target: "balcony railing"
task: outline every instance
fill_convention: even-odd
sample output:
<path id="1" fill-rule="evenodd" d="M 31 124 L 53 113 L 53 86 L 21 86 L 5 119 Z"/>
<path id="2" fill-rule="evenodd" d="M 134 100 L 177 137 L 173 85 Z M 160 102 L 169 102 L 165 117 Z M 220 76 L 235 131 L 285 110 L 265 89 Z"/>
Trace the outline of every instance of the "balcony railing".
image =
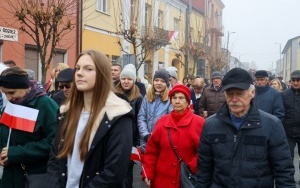
<path id="1" fill-rule="evenodd" d="M 166 30 L 153 26 L 155 27 L 143 27 L 141 31 L 141 37 L 143 38 L 147 38 L 145 37 L 152 39 L 150 40 L 155 40 L 157 43 L 157 45 L 164 46 L 168 45 L 170 44 L 168 40 L 169 32 L 170 31 Z"/>

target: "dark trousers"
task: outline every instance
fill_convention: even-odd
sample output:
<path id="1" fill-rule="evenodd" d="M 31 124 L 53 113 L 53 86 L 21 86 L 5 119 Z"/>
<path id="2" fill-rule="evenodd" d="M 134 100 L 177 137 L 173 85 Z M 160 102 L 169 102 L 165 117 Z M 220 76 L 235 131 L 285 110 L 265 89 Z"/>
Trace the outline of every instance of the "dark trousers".
<path id="1" fill-rule="evenodd" d="M 124 188 L 132 188 L 133 180 L 133 168 L 135 163 L 132 161 L 130 161 L 130 162 L 127 173 L 126 173 L 124 181 Z"/>
<path id="2" fill-rule="evenodd" d="M 294 150 L 296 146 L 297 143 L 298 150 L 298 154 L 300 157 L 300 137 L 293 137 L 287 136 L 288 143 L 290 148 L 292 158 L 294 159 Z M 300 163 L 299 164 L 300 166 Z M 300 170 L 300 167 L 299 168 Z"/>

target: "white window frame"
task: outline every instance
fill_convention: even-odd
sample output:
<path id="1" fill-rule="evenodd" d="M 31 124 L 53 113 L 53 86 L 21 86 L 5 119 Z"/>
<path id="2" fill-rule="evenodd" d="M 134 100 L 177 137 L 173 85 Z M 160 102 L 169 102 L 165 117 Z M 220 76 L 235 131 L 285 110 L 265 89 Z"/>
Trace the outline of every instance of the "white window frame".
<path id="1" fill-rule="evenodd" d="M 174 18 L 174 31 L 179 31 L 179 27 L 180 21 L 178 18 Z"/>
<path id="2" fill-rule="evenodd" d="M 97 11 L 104 12 L 102 13 L 107 13 L 107 5 L 108 1 L 106 0 L 97 0 L 96 7 Z"/>

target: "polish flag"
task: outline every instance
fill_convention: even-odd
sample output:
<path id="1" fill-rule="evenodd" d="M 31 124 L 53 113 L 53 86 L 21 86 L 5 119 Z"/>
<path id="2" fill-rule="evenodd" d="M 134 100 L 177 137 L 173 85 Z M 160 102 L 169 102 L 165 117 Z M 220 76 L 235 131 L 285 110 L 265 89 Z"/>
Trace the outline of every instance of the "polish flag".
<path id="1" fill-rule="evenodd" d="M 0 120 L 0 122 L 9 127 L 13 129 L 15 129 L 32 133 L 34 130 L 39 110 L 19 105 L 16 105 L 9 102 L 7 102 L 7 104 Z"/>
<path id="2" fill-rule="evenodd" d="M 171 42 L 176 39 L 178 35 L 178 31 L 169 31 L 168 39 L 170 43 Z"/>
<path id="3" fill-rule="evenodd" d="M 131 161 L 132 159 L 133 161 L 141 163 L 141 157 L 140 156 L 141 152 L 139 146 L 138 148 L 134 147 L 132 147 L 131 157 Z"/>

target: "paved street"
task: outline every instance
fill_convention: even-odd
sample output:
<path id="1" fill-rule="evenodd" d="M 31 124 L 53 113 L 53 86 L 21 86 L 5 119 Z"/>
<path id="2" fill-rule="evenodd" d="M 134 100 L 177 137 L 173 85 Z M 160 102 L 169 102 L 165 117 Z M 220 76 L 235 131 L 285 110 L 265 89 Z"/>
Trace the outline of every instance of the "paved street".
<path id="1" fill-rule="evenodd" d="M 141 176 L 140 174 L 141 170 L 141 166 L 137 164 L 136 166 L 135 164 L 134 171 L 134 179 L 133 188 L 147 188 L 146 184 L 141 180 Z M 295 157 L 294 161 L 295 167 L 295 177 L 297 188 L 300 188 L 300 185 L 298 184 L 300 179 L 299 168 L 299 159 L 298 152 L 299 151 L 295 150 Z"/>

